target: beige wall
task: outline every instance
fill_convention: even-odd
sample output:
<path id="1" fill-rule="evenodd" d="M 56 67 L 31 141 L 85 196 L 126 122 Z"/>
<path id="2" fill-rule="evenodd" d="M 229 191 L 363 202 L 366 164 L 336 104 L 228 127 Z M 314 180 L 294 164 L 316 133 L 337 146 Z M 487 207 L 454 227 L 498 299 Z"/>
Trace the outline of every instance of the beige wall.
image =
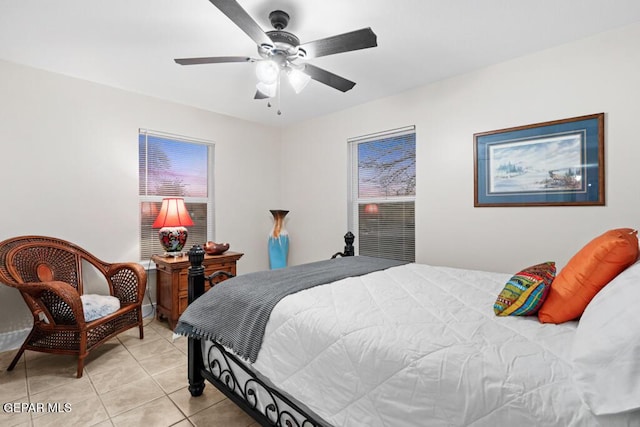
<path id="1" fill-rule="evenodd" d="M 2 207 L 0 211 L 0 240 L 23 234 L 52 235 L 75 242 L 106 261 L 139 260 L 138 157 L 138 128 L 144 128 L 215 141 L 215 220 L 216 240 L 230 242 L 232 249 L 246 253 L 238 265 L 239 273 L 267 269 L 266 237 L 272 222 L 268 210 L 280 203 L 280 178 L 277 165 L 280 161 L 279 130 L 184 106 L 76 79 L 0 61 L 0 153 L 2 165 L 0 172 Z M 30 327 L 32 319 L 15 289 L 0 285 L 0 350 L 14 345 L 11 332 Z M 155 296 L 152 280 L 151 295 Z"/>
<path id="2" fill-rule="evenodd" d="M 640 24 L 520 58 L 301 124 L 286 129 L 282 137 L 283 207 L 290 210 L 288 228 L 291 240 L 291 262 L 296 263 L 311 261 L 342 249 L 341 236 L 347 231 L 347 138 L 414 124 L 417 132 L 417 152 L 416 253 L 418 262 L 508 272 L 547 260 L 554 260 L 561 266 L 586 242 L 607 229 L 622 226 L 637 228 L 640 224 L 640 194 L 637 169 L 640 159 L 637 125 L 640 117 L 640 77 Z M 606 207 L 473 208 L 473 134 L 480 132 L 601 112 L 606 112 Z"/>
<path id="3" fill-rule="evenodd" d="M 290 265 L 326 258 L 343 247 L 342 235 L 347 231 L 347 138 L 413 124 L 417 127 L 417 258 L 418 262 L 509 272 L 545 260 L 555 260 L 561 267 L 578 248 L 605 229 L 621 226 L 638 227 L 640 220 L 640 197 L 636 169 L 640 161 L 640 147 L 635 126 L 640 116 L 640 78 L 640 25 L 635 25 L 470 73 L 281 130 L 0 61 L 0 142 L 3 209 L 0 214 L 0 239 L 21 234 L 51 234 L 76 242 L 106 260 L 130 260 L 138 257 L 137 131 L 140 127 L 216 141 L 216 240 L 229 241 L 234 249 L 247 253 L 238 266 L 241 273 L 268 268 L 265 237 L 272 224 L 268 209 L 290 209 L 286 224 L 291 238 Z M 600 112 L 606 112 L 606 207 L 473 208 L 473 133 Z M 13 340 L 31 321 L 17 293 L 0 285 L 0 351 L 14 345 Z"/>

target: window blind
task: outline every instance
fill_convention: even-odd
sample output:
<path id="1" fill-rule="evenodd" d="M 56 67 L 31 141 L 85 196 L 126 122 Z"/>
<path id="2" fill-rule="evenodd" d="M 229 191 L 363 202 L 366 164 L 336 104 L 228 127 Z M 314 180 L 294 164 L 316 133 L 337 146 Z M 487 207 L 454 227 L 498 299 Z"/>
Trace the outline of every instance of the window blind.
<path id="1" fill-rule="evenodd" d="M 415 262 L 415 240 L 416 146 L 415 125 L 403 128 L 348 139 L 350 156 L 349 203 L 349 226 L 356 234 L 356 250 L 357 254 Z"/>

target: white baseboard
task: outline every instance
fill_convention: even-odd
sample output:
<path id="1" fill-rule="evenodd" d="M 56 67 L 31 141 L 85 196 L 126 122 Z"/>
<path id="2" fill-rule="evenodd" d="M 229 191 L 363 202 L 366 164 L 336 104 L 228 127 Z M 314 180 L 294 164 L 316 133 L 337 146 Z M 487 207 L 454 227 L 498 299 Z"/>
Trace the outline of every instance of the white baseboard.
<path id="1" fill-rule="evenodd" d="M 20 347 L 26 338 L 32 328 L 26 328 L 18 330 L 0 333 L 0 352 L 3 352 L 20 348 Z"/>
<path id="2" fill-rule="evenodd" d="M 1 333 L 0 334 L 0 353 L 11 350 L 18 349 L 22 344 L 32 328 L 25 328 L 23 329 Z M 147 304 L 142 306 L 143 315 L 145 319 L 151 317 L 155 316 L 155 304 Z"/>
<path id="3" fill-rule="evenodd" d="M 155 303 L 151 304 L 143 304 L 142 307 L 143 318 L 147 319 L 155 316 Z"/>

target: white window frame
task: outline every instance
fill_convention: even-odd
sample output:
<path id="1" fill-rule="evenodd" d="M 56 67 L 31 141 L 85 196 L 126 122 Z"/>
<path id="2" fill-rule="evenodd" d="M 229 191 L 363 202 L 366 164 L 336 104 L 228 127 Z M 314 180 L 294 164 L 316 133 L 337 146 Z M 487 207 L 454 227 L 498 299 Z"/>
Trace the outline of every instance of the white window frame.
<path id="1" fill-rule="evenodd" d="M 388 130 L 356 137 L 348 139 L 348 210 L 348 225 L 349 229 L 355 236 L 354 248 L 356 254 L 360 254 L 359 223 L 358 206 L 362 204 L 370 204 L 413 202 L 415 207 L 416 195 L 410 196 L 376 197 L 359 197 L 358 192 L 358 144 L 363 143 L 370 142 L 404 134 L 416 133 L 416 129 L 415 125 Z M 415 244 L 413 256 L 415 260 Z M 414 224 L 415 222 L 415 212 L 414 214 Z"/>
<path id="2" fill-rule="evenodd" d="M 176 142 L 205 145 L 208 147 L 207 170 L 207 197 L 184 197 L 185 203 L 207 203 L 206 233 L 208 240 L 215 241 L 215 206 L 214 202 L 215 152 L 215 142 L 207 140 L 153 130 L 141 129 L 138 134 L 138 143 L 141 135 L 169 139 Z M 152 202 L 161 203 L 163 199 L 168 196 L 143 195 L 139 194 L 139 208 L 143 202 Z M 139 216 L 138 223 L 140 228 L 139 237 L 143 234 L 141 209 L 139 209 Z M 195 243 L 203 244 L 206 242 L 194 242 L 188 237 L 186 251 Z M 158 230 L 149 228 L 149 233 L 153 235 L 152 238 L 157 238 Z M 149 263 L 149 259 L 142 259 L 140 263 Z M 142 242 L 140 239 L 140 252 L 142 255 Z M 144 179 L 147 179 L 146 173 Z"/>

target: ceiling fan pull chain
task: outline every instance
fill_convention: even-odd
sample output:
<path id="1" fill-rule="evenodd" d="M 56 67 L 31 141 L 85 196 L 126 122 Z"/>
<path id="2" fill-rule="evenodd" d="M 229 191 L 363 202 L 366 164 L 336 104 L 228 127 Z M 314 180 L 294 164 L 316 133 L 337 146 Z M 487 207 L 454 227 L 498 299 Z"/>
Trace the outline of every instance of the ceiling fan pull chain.
<path id="1" fill-rule="evenodd" d="M 280 115 L 282 114 L 280 109 L 281 99 L 281 77 L 282 73 L 280 73 L 278 74 L 277 85 L 277 101 L 278 107 L 277 114 Z"/>

